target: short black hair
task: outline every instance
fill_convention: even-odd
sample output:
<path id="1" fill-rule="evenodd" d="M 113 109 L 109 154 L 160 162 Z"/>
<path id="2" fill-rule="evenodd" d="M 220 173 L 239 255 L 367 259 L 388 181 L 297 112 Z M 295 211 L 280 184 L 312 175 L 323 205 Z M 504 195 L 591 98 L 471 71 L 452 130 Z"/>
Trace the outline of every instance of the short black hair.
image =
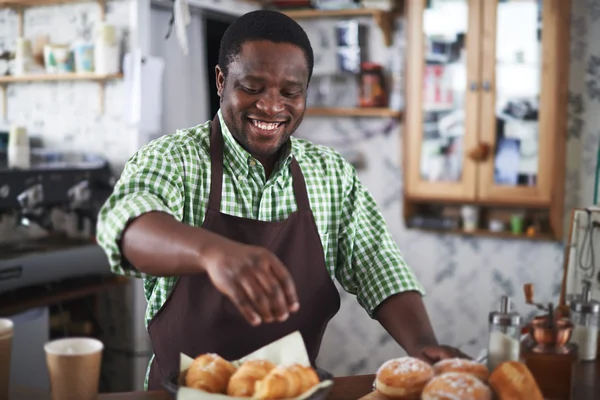
<path id="1" fill-rule="evenodd" d="M 314 63 L 314 53 L 308 37 L 303 28 L 294 20 L 288 16 L 280 12 L 272 10 L 255 10 L 247 13 L 239 17 L 227 28 L 221 40 L 219 52 L 218 62 L 223 73 L 227 78 L 229 65 L 241 52 L 242 47 L 246 42 L 253 41 L 267 40 L 277 43 L 288 43 L 297 46 L 304 52 L 309 73 L 309 82 L 312 75 Z"/>

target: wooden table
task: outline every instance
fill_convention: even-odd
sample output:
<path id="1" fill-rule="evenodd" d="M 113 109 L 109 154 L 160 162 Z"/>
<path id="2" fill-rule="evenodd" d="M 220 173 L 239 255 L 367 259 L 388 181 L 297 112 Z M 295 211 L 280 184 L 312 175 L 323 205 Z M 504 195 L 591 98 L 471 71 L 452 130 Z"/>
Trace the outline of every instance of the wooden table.
<path id="1" fill-rule="evenodd" d="M 358 376 L 335 378 L 333 388 L 327 400 L 350 400 L 357 399 L 371 392 L 374 378 L 374 375 L 362 375 Z M 162 391 L 136 391 L 138 392 L 120 393 L 107 393 L 99 395 L 98 400 L 173 400 L 173 398 L 168 392 Z M 40 400 L 50 400 L 50 394 L 42 392 L 30 390 L 23 388 L 12 388 L 11 393 L 10 400 L 27 400 L 31 399 Z"/>
<path id="2" fill-rule="evenodd" d="M 327 400 L 351 400 L 355 399 L 372 400 L 386 400 L 386 399 L 372 392 L 372 386 L 374 379 L 374 375 L 357 375 L 359 376 L 341 377 L 334 379 L 334 386 Z M 600 399 L 600 360 L 595 363 L 582 363 L 576 365 L 574 373 L 573 391 L 571 400 L 583 400 Z M 107 393 L 99 395 L 98 400 L 174 400 L 167 392 L 161 391 L 136 391 L 138 392 L 120 393 Z M 26 400 L 30 399 L 43 400 L 50 400 L 49 394 L 45 393 L 35 392 L 20 388 L 14 388 L 11 394 L 10 400 Z"/>

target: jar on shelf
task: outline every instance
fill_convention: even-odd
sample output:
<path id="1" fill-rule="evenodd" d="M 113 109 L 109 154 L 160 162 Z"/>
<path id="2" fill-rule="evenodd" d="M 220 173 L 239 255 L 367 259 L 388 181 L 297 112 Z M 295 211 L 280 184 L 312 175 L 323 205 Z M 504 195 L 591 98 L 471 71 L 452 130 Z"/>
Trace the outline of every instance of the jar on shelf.
<path id="1" fill-rule="evenodd" d="M 580 361 L 594 361 L 597 355 L 598 327 L 598 318 L 600 311 L 600 304 L 598 301 L 591 299 L 591 281 L 583 281 L 583 286 L 581 298 L 571 303 L 571 321 L 574 325 L 571 342 L 577 344 Z"/>
<path id="2" fill-rule="evenodd" d="M 360 94 L 359 103 L 360 107 L 387 107 L 387 94 L 385 88 L 385 82 L 382 65 L 370 62 L 363 62 L 361 65 L 361 69 L 359 77 Z"/>

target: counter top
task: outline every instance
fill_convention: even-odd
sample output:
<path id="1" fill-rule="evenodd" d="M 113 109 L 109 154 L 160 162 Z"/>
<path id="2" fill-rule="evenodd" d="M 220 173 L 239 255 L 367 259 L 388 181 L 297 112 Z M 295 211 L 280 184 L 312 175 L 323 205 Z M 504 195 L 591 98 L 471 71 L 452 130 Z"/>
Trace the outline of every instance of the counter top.
<path id="1" fill-rule="evenodd" d="M 574 379 L 571 400 L 583 400 L 596 399 L 600 398 L 600 360 L 596 362 L 576 364 L 573 374 Z M 371 393 L 374 375 L 357 375 L 359 376 L 340 377 L 334 379 L 334 387 L 327 400 L 339 400 L 360 399 L 368 395 L 364 400 L 386 400 Z M 161 391 L 137 391 L 139 392 L 119 393 L 107 393 L 99 395 L 98 400 L 174 400 L 167 392 Z M 37 400 L 50 400 L 49 394 L 45 393 L 35 392 L 22 388 L 12 388 L 10 400 L 35 398 Z"/>

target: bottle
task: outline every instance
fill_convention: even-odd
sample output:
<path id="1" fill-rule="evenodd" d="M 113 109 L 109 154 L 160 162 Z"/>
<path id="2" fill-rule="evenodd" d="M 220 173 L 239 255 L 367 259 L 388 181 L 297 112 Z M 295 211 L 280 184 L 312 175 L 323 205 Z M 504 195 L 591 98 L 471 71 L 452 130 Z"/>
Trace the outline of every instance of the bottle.
<path id="1" fill-rule="evenodd" d="M 9 131 L 8 145 L 7 149 L 8 167 L 11 168 L 26 169 L 30 168 L 30 151 L 29 140 L 26 128 L 22 126 L 12 126 Z"/>
<path id="2" fill-rule="evenodd" d="M 581 299 L 571 302 L 571 320 L 574 326 L 571 342 L 578 345 L 578 352 L 580 361 L 592 361 L 596 359 L 598 334 L 598 317 L 600 310 L 600 302 L 591 299 L 591 282 L 584 279 L 583 284 Z"/>
<path id="3" fill-rule="evenodd" d="M 118 73 L 120 68 L 120 60 L 119 47 L 116 35 L 115 26 L 101 22 L 97 27 L 96 38 L 93 48 L 94 52 L 94 69 L 96 74 L 107 75 Z"/>
<path id="4" fill-rule="evenodd" d="M 502 296 L 501 300 L 500 311 L 494 311 L 489 314 L 489 331 L 488 354 L 488 368 L 491 372 L 501 363 L 507 361 L 518 361 L 520 357 L 521 316 L 515 311 L 510 312 L 511 302 L 509 296 Z"/>

